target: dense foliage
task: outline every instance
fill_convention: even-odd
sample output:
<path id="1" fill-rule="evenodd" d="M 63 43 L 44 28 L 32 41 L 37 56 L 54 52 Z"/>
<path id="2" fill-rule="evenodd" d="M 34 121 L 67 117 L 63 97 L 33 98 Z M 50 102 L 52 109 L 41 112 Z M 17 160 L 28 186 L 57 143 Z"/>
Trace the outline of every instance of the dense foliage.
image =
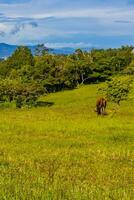
<path id="1" fill-rule="evenodd" d="M 17 108 L 21 108 L 24 104 L 25 105 L 31 106 L 36 104 L 36 101 L 39 96 L 44 93 L 44 88 L 39 84 L 38 84 L 35 82 L 24 83 L 19 80 L 5 79 L 6 80 L 2 79 L 0 81 L 0 101 L 3 102 L 3 101 L 10 102 L 14 101 L 16 105 Z"/>
<path id="2" fill-rule="evenodd" d="M 27 102 L 26 98 L 19 98 L 24 95 L 20 94 L 19 97 L 15 94 L 22 93 L 27 93 L 27 99 L 31 94 L 30 90 L 32 91 L 33 99 L 37 99 L 43 92 L 52 92 L 59 91 L 65 89 L 72 89 L 76 87 L 81 84 L 87 84 L 95 82 L 99 82 L 109 80 L 112 75 L 119 74 L 134 74 L 134 62 L 133 47 L 129 46 L 124 46 L 120 48 L 116 49 L 94 49 L 89 52 L 83 51 L 81 49 L 77 49 L 74 54 L 68 55 L 54 55 L 50 53 L 47 48 L 43 45 L 38 45 L 36 49 L 35 56 L 33 56 L 30 50 L 26 47 L 22 46 L 17 49 L 10 57 L 5 60 L 0 60 L 0 87 L 1 99 L 5 101 L 11 101 L 16 99 L 16 102 Z M 19 107 L 21 107 L 19 103 L 15 104 Z"/>
<path id="3" fill-rule="evenodd" d="M 118 104 L 119 105 L 121 101 L 126 100 L 128 97 L 128 95 L 130 91 L 132 88 L 132 84 L 133 80 L 131 78 L 127 77 L 114 77 L 111 81 L 107 82 L 106 87 L 104 89 L 105 95 L 108 99 L 109 100 L 114 102 Z"/>

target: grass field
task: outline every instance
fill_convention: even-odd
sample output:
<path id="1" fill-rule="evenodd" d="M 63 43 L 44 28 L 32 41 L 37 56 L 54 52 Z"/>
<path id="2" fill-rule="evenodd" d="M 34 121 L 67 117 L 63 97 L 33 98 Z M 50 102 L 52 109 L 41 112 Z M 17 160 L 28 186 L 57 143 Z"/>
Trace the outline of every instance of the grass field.
<path id="1" fill-rule="evenodd" d="M 29 109 L 1 108 L 0 111 L 0 200 L 91 200 L 134 200 L 134 101 L 123 102 L 117 112 L 113 111 L 116 105 L 109 103 L 107 109 L 108 115 L 103 117 L 98 117 L 94 111 L 97 94 L 97 85 L 85 86 L 75 90 L 61 92 L 49 95 L 40 99 L 40 107 Z"/>

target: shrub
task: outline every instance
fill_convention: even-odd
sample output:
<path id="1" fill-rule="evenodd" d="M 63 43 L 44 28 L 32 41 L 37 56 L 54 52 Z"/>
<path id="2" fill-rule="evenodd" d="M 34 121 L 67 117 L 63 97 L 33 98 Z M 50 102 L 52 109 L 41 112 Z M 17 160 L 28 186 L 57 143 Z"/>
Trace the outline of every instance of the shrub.
<path id="1" fill-rule="evenodd" d="M 112 79 L 111 81 L 107 82 L 106 86 L 103 90 L 105 94 L 105 95 L 108 99 L 109 100 L 114 102 L 118 104 L 119 105 L 121 101 L 126 100 L 128 97 L 128 95 L 132 87 L 132 79 L 128 76 L 126 77 L 117 77 Z"/>
<path id="2" fill-rule="evenodd" d="M 35 82 L 27 83 L 23 83 L 19 80 L 3 79 L 5 80 L 0 80 L 0 97 L 1 101 L 6 101 L 4 102 L 10 101 L 8 102 L 15 101 L 17 109 L 22 107 L 22 105 L 35 106 L 36 104 L 37 98 L 45 92 L 44 88 L 40 85 Z"/>

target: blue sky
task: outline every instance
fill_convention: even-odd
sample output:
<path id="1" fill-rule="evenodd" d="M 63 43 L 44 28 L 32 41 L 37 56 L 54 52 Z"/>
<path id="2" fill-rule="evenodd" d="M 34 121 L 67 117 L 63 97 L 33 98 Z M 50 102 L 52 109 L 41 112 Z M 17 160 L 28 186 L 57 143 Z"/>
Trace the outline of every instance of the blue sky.
<path id="1" fill-rule="evenodd" d="M 99 48 L 118 47 L 122 45 L 134 45 L 134 0 L 0 0 L 0 43 L 3 42 L 11 44 L 16 44 L 27 45 L 31 44 L 44 43 L 50 47 L 94 47 Z"/>

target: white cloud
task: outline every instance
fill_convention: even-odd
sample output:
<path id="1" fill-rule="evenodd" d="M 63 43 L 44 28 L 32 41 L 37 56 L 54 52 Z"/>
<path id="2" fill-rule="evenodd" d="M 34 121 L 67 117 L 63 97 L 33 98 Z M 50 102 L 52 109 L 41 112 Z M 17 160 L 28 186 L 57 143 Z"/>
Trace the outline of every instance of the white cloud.
<path id="1" fill-rule="evenodd" d="M 84 47 L 82 48 L 86 47 L 90 47 L 94 46 L 90 43 L 78 42 L 80 43 L 45 43 L 46 46 L 50 48 L 61 48 L 66 47 L 77 48 L 81 48 Z"/>

